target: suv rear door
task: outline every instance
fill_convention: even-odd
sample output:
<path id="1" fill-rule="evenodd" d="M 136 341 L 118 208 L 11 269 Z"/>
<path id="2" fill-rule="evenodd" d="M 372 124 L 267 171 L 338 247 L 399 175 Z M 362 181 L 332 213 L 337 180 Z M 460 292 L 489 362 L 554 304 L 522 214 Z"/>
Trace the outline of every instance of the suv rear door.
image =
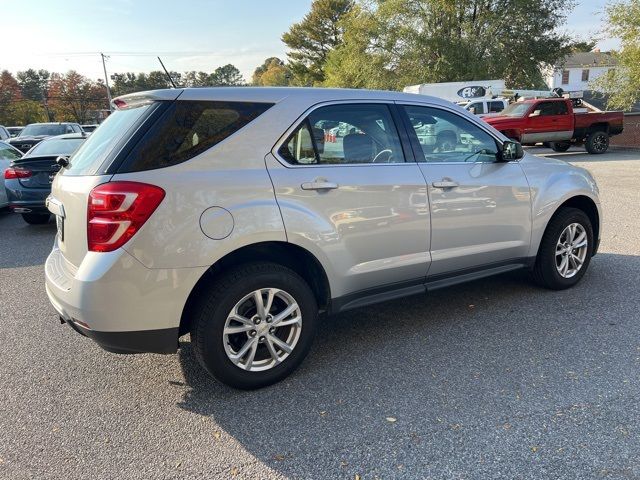
<path id="1" fill-rule="evenodd" d="M 369 101 L 324 104 L 307 113 L 304 120 L 290 129 L 266 159 L 284 221 L 288 240 L 312 251 L 324 264 L 332 278 L 332 298 L 373 288 L 422 288 L 429 262 L 429 212 L 425 181 L 409 149 L 403 150 L 402 134 L 407 142 L 405 130 L 398 129 L 394 117 L 394 105 Z"/>

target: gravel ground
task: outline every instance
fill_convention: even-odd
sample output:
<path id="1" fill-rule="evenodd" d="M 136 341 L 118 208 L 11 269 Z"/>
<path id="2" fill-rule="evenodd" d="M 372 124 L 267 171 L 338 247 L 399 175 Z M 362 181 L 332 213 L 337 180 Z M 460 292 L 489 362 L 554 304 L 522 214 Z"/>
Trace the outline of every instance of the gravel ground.
<path id="1" fill-rule="evenodd" d="M 121 356 L 107 353 L 59 323 L 43 288 L 43 265 L 55 232 L 55 225 L 27 226 L 17 215 L 0 214 L 0 369 L 0 479 L 325 478 L 447 478 L 482 479 L 555 478 L 640 478 L 640 297 L 640 152 L 614 152 L 598 157 L 575 152 L 556 154 L 544 148 L 534 152 L 566 159 L 590 169 L 600 183 L 605 219 L 601 248 L 580 285 L 568 291 L 552 292 L 533 287 L 525 273 L 513 273 L 419 296 L 346 313 L 326 320 L 313 349 L 301 369 L 283 383 L 255 392 L 236 392 L 206 377 L 194 362 L 187 338 L 178 356 L 143 355 Z"/>

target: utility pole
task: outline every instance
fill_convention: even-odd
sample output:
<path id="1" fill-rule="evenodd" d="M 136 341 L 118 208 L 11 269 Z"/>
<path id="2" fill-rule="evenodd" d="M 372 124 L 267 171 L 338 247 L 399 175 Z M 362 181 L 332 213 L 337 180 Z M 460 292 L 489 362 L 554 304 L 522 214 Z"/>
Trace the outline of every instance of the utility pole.
<path id="1" fill-rule="evenodd" d="M 108 100 L 109 110 L 111 112 L 113 111 L 112 106 L 112 101 L 110 89 L 109 84 L 108 77 L 106 69 L 105 58 L 109 58 L 102 53 L 100 53 L 102 59 L 104 74 Z"/>

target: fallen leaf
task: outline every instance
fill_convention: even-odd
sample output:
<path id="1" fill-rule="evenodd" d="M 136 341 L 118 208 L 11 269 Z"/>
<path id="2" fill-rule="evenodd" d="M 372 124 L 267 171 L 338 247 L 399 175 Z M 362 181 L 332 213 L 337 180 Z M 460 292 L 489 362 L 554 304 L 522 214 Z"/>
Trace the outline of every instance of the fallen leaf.
<path id="1" fill-rule="evenodd" d="M 393 423 L 397 421 L 398 420 L 394 417 L 386 417 L 386 419 L 388 422 Z"/>
<path id="2" fill-rule="evenodd" d="M 537 452 L 538 448 L 537 446 L 532 446 L 534 447 L 531 447 L 532 452 L 535 452 L 533 453 Z"/>
<path id="3" fill-rule="evenodd" d="M 275 454 L 273 458 L 277 461 L 283 461 L 285 458 L 285 456 L 280 454 Z"/>
<path id="4" fill-rule="evenodd" d="M 219 431 L 215 431 L 214 434 L 214 438 L 219 441 L 221 437 L 221 433 Z"/>
<path id="5" fill-rule="evenodd" d="M 236 476 L 237 476 L 239 472 L 237 468 L 235 467 L 233 467 L 230 471 L 231 476 L 235 477 Z"/>
<path id="6" fill-rule="evenodd" d="M 354 479 L 355 480 L 361 480 L 361 478 L 359 474 L 355 474 Z"/>
<path id="7" fill-rule="evenodd" d="M 182 464 L 182 462 L 178 462 L 175 466 L 175 468 L 179 468 Z"/>
<path id="8" fill-rule="evenodd" d="M 341 467 L 345 467 L 348 466 L 348 462 L 346 461 L 341 461 L 340 463 Z"/>

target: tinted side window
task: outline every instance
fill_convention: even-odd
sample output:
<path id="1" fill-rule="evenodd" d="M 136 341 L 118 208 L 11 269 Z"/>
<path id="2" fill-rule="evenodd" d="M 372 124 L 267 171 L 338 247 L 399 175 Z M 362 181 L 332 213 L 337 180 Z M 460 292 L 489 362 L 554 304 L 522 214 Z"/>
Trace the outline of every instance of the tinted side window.
<path id="1" fill-rule="evenodd" d="M 483 114 L 488 113 L 485 111 L 484 104 L 481 102 L 475 102 L 470 105 L 467 109 L 477 115 L 478 114 Z"/>
<path id="2" fill-rule="evenodd" d="M 555 114 L 558 115 L 563 115 L 568 113 L 568 108 L 566 103 L 564 102 L 555 102 Z"/>
<path id="3" fill-rule="evenodd" d="M 157 122 L 150 128 L 132 151 L 119 171 L 128 172 L 156 169 L 178 164 L 190 159 L 219 143 L 245 126 L 267 110 L 273 104 L 245 102 L 191 101 L 175 101 L 171 105 Z"/>
<path id="4" fill-rule="evenodd" d="M 454 113 L 436 108 L 417 106 L 405 106 L 404 109 L 412 126 L 424 157 L 418 161 L 435 162 L 495 162 L 498 151 L 496 141 L 486 132 L 466 119 Z"/>
<path id="5" fill-rule="evenodd" d="M 378 163 L 400 163 L 405 161 L 404 155 L 397 130 L 388 106 L 383 104 L 341 104 L 322 107 L 314 110 L 305 121 L 287 140 L 279 152 L 284 159 L 293 164 L 345 164 Z M 307 148 L 312 141 L 313 152 Z"/>
<path id="6" fill-rule="evenodd" d="M 504 105 L 503 102 L 495 101 L 491 101 L 489 104 L 489 112 L 491 113 L 495 113 L 500 112 L 504 109 Z"/>

